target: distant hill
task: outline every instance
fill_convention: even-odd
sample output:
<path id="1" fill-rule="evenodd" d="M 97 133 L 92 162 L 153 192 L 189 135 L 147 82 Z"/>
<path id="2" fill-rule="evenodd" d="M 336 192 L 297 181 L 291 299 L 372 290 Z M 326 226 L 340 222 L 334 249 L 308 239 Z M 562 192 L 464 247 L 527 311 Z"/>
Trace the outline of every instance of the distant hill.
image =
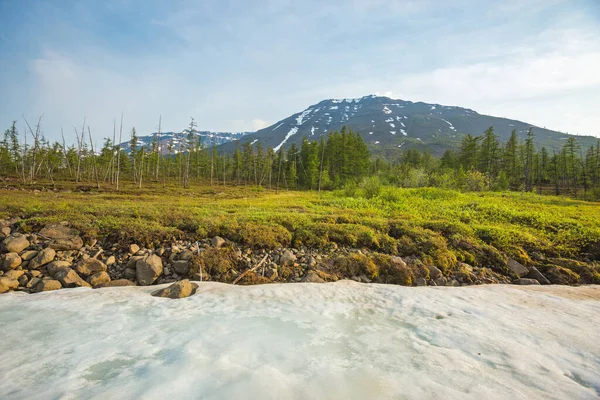
<path id="1" fill-rule="evenodd" d="M 193 130 L 194 138 L 201 138 L 202 147 L 207 147 L 218 146 L 232 141 L 239 140 L 251 132 L 221 132 L 201 131 Z M 161 132 L 160 137 L 160 144 L 161 152 L 165 154 L 171 153 L 175 154 L 186 149 L 189 133 L 189 129 L 185 129 L 180 132 Z M 150 149 L 153 143 L 158 137 L 158 132 L 151 133 L 153 134 L 138 137 L 138 147 L 144 147 Z M 119 145 L 125 152 L 130 152 L 130 142 L 128 140 Z"/>
<path id="2" fill-rule="evenodd" d="M 560 132 L 534 126 L 525 122 L 479 114 L 474 110 L 453 106 L 406 101 L 371 95 L 356 99 L 331 99 L 322 101 L 256 132 L 244 136 L 236 141 L 240 145 L 249 142 L 254 144 L 261 142 L 264 148 L 272 147 L 277 150 L 281 147 L 287 148 L 293 143 L 299 144 L 304 136 L 314 141 L 331 131 L 340 130 L 344 125 L 360 133 L 368 145 L 372 153 L 383 155 L 390 153 L 397 153 L 398 149 L 416 148 L 440 155 L 445 149 L 458 147 L 463 136 L 469 133 L 475 136 L 482 134 L 491 125 L 502 142 L 509 138 L 512 130 L 516 129 L 518 136 L 524 138 L 529 127 L 534 127 L 535 143 L 539 147 L 544 146 L 550 149 L 560 149 L 565 141 L 570 135 Z M 584 148 L 596 143 L 597 138 L 589 136 L 574 136 Z M 227 152 L 234 151 L 236 140 L 220 146 L 222 150 Z"/>

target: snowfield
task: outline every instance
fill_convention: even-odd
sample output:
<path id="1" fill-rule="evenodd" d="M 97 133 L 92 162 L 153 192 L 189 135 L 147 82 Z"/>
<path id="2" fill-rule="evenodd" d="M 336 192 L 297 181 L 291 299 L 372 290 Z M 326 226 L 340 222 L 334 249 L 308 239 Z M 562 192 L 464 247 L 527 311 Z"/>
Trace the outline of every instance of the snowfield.
<path id="1" fill-rule="evenodd" d="M 216 283 L 201 283 L 197 294 L 187 299 L 173 300 L 149 296 L 158 287 L 131 287 L 100 289 L 68 289 L 31 295 L 16 293 L 0 295 L 0 316 L 3 346 L 0 352 L 0 399 L 94 398 L 195 399 L 377 399 L 381 398 L 442 399 L 597 399 L 600 395 L 600 287 L 522 287 L 498 285 L 455 288 L 415 288 L 342 281 L 330 284 L 280 284 L 240 287 Z"/>

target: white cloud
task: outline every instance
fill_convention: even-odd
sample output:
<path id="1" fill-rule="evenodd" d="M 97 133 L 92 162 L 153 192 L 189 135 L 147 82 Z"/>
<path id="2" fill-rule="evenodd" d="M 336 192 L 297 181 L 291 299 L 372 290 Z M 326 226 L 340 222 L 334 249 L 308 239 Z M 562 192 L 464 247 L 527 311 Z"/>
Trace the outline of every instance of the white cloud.
<path id="1" fill-rule="evenodd" d="M 253 119 L 252 122 L 253 130 L 257 131 L 258 130 L 262 129 L 271 125 L 272 124 L 268 122 L 257 118 L 258 119 Z"/>

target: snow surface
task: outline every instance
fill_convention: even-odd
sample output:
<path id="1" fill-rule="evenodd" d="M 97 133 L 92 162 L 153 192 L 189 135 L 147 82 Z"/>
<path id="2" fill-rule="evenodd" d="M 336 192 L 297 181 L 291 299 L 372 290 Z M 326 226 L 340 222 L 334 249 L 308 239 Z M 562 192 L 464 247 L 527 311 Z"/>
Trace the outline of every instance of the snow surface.
<path id="1" fill-rule="evenodd" d="M 272 129 L 273 131 L 277 129 L 278 128 L 283 125 L 283 122 L 279 124 L 274 128 Z"/>
<path id="2" fill-rule="evenodd" d="M 187 299 L 173 300 L 149 296 L 157 287 L 130 287 L 93 290 L 82 288 L 35 294 L 12 293 L 0 296 L 3 347 L 0 356 L 0 399 L 60 398 L 65 399 L 165 399 L 209 398 L 214 399 L 320 399 L 597 399 L 600 394 L 600 318 L 600 287 L 521 287 L 500 285 L 454 288 L 414 288 L 343 281 L 331 284 L 278 284 L 241 287 L 215 283 L 201 283 L 197 294 Z"/>
<path id="3" fill-rule="evenodd" d="M 259 139 L 254 139 L 250 144 L 250 145 L 254 145 L 258 140 Z"/>
<path id="4" fill-rule="evenodd" d="M 298 132 L 299 128 L 297 127 L 292 127 L 288 133 L 287 132 L 286 136 L 281 143 L 274 148 L 274 152 L 278 152 L 281 147 L 286 143 L 289 138 Z"/>
<path id="5" fill-rule="evenodd" d="M 296 118 L 297 125 L 300 126 L 303 124 L 304 120 L 312 111 L 312 109 L 306 109 L 297 117 Z"/>
<path id="6" fill-rule="evenodd" d="M 405 136 L 407 136 L 407 132 L 403 129 L 400 129 L 400 132 Z"/>
<path id="7" fill-rule="evenodd" d="M 386 106 L 384 106 L 383 111 L 386 114 L 390 114 L 393 112 Z"/>

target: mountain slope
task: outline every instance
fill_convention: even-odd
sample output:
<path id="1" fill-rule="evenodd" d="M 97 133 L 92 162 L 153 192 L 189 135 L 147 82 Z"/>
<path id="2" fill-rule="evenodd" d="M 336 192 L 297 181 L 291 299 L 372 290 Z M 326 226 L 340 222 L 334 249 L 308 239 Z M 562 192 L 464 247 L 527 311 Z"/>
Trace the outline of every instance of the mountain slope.
<path id="1" fill-rule="evenodd" d="M 201 131 L 193 130 L 195 141 L 200 137 L 202 147 L 205 148 L 213 146 L 218 146 L 232 141 L 239 140 L 251 132 L 221 132 Z M 189 129 L 185 129 L 180 132 L 161 132 L 160 137 L 160 148 L 162 153 L 166 154 L 171 153 L 175 154 L 186 149 L 188 143 Z M 158 132 L 151 133 L 153 134 L 138 137 L 138 148 L 143 147 L 147 149 L 151 149 L 153 145 L 154 140 L 158 138 Z M 126 152 L 130 152 L 130 141 L 124 141 L 119 146 Z"/>
<path id="2" fill-rule="evenodd" d="M 304 136 L 314 141 L 331 131 L 340 130 L 344 125 L 361 134 L 373 153 L 383 153 L 411 147 L 426 149 L 436 154 L 441 154 L 446 148 L 457 148 L 462 137 L 469 133 L 475 136 L 482 134 L 488 127 L 492 126 L 502 142 L 509 138 L 512 130 L 516 129 L 518 136 L 524 138 L 527 131 L 532 125 L 520 121 L 483 115 L 465 108 L 399 100 L 371 95 L 356 99 L 335 99 L 325 100 L 259 131 L 245 136 L 237 142 L 240 146 L 246 143 L 261 143 L 264 148 L 272 147 L 276 150 L 282 147 L 287 148 L 293 143 L 299 144 Z M 534 127 L 536 145 L 559 149 L 567 138 L 571 135 L 538 127 Z M 596 138 L 585 136 L 575 136 L 583 148 L 595 143 Z M 233 151 L 236 141 L 220 146 L 225 151 Z"/>

